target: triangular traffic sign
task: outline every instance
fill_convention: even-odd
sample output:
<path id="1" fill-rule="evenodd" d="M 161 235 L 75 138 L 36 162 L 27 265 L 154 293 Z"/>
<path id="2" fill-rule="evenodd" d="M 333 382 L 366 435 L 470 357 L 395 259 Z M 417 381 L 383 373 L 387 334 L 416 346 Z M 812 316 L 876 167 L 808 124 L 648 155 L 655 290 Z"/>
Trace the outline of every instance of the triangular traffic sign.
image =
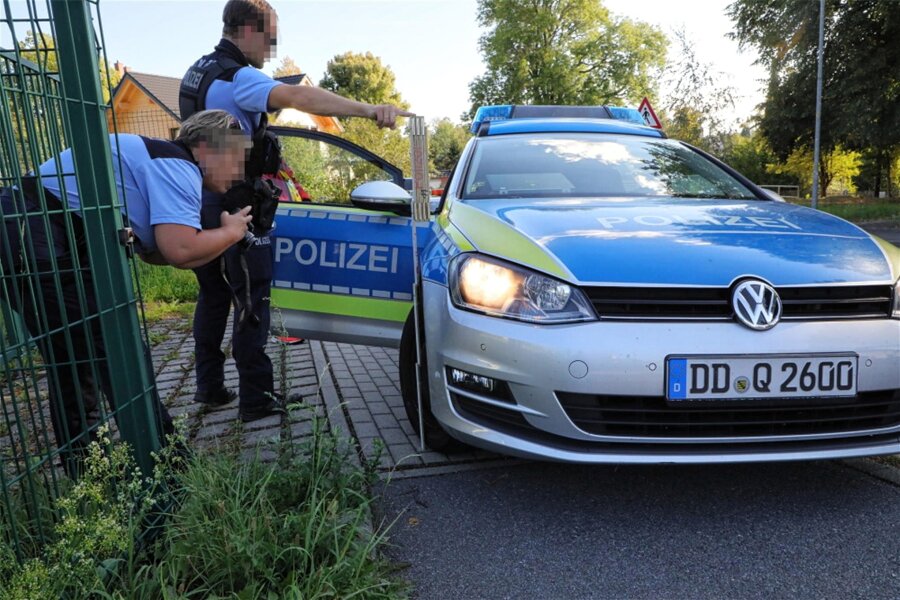
<path id="1" fill-rule="evenodd" d="M 642 117 L 646 125 L 658 129 L 662 129 L 662 126 L 650 103 L 648 98 L 645 96 L 639 106 L 638 110 Z"/>

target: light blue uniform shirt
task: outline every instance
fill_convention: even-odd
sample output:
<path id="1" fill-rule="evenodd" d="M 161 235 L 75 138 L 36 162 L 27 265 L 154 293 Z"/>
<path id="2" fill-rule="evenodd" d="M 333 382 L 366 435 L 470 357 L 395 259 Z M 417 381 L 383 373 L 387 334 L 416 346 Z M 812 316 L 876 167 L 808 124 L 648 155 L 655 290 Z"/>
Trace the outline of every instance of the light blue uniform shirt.
<path id="1" fill-rule="evenodd" d="M 201 230 L 200 217 L 202 175 L 198 166 L 185 158 L 182 149 L 171 142 L 127 134 L 119 134 L 117 143 L 116 135 L 110 135 L 114 171 L 119 200 L 138 241 L 137 250 L 142 254 L 158 249 L 152 227 L 161 224 L 178 224 Z M 81 202 L 75 177 L 71 150 L 66 150 L 56 158 L 43 163 L 39 168 L 43 187 L 61 199 L 65 198 L 72 209 L 80 212 Z"/>
<path id="2" fill-rule="evenodd" d="M 213 81 L 208 88 L 205 100 L 205 109 L 221 109 L 227 111 L 239 119 L 243 130 L 251 134 L 258 127 L 262 113 L 268 112 L 268 100 L 271 89 L 284 84 L 274 80 L 260 71 L 252 67 L 243 67 L 234 74 L 232 81 L 220 80 Z"/>

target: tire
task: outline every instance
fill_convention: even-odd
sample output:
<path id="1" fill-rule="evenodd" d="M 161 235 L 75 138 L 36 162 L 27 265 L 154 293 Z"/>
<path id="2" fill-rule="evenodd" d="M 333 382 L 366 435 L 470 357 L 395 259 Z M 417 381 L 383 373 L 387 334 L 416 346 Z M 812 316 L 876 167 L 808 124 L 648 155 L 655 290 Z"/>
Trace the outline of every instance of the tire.
<path id="1" fill-rule="evenodd" d="M 416 349 L 414 313 L 412 310 L 403 328 L 399 353 L 399 367 L 401 392 L 407 417 L 414 431 L 419 435 L 419 421 L 418 400 L 416 392 Z M 465 445 L 449 435 L 441 426 L 435 418 L 430 409 L 430 392 L 428 384 L 424 383 L 422 387 L 422 403 L 424 411 L 423 419 L 426 445 L 433 450 L 445 453 L 458 452 L 467 449 Z M 428 370 L 427 365 L 423 363 L 423 375 L 427 376 Z M 423 362 L 425 355 L 423 346 L 422 352 Z"/>

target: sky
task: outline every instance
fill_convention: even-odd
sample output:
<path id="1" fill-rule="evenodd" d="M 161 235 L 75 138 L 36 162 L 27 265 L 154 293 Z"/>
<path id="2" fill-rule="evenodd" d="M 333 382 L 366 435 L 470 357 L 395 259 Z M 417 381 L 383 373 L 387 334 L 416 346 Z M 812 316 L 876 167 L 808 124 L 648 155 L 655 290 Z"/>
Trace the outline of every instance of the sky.
<path id="1" fill-rule="evenodd" d="M 456 121 L 469 106 L 468 83 L 484 71 L 477 45 L 481 32 L 476 21 L 477 0 L 270 0 L 279 14 L 279 55 L 263 69 L 270 74 L 284 56 L 289 56 L 318 84 L 330 58 L 347 51 L 374 53 L 395 72 L 397 88 L 415 111 L 428 119 L 448 117 Z M 196 58 L 210 51 L 220 37 L 222 0 L 99 0 L 107 55 L 111 63 L 119 60 L 135 71 L 179 77 Z M 737 44 L 726 37 L 732 26 L 724 11 L 731 0 L 603 0 L 604 5 L 615 15 L 654 24 L 670 36 L 674 30 L 684 29 L 700 60 L 707 63 L 738 91 L 739 101 L 731 116 L 732 121 L 748 117 L 762 98 L 760 90 L 765 71 L 752 64 L 756 55 L 739 53 Z M 0 33 L 0 47 L 6 44 Z"/>

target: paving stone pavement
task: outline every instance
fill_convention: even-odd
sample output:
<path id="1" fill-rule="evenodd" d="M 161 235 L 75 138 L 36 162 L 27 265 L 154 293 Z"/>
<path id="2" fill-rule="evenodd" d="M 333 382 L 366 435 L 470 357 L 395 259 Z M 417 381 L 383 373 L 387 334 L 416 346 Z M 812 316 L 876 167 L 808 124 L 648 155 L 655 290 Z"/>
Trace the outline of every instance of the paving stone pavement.
<path id="1" fill-rule="evenodd" d="M 293 403 L 297 408 L 286 417 L 275 416 L 246 424 L 239 422 L 236 401 L 223 407 L 211 407 L 193 402 L 195 390 L 193 343 L 189 319 L 166 319 L 153 325 L 149 332 L 158 390 L 173 416 L 186 418 L 190 444 L 199 450 L 214 451 L 218 448 L 240 451 L 246 457 L 258 452 L 265 461 L 276 458 L 271 442 L 280 440 L 300 444 L 308 440 L 317 418 L 324 430 L 342 432 L 355 446 L 359 457 L 369 462 L 377 461 L 378 469 L 386 478 L 483 467 L 510 460 L 488 453 L 475 450 L 447 455 L 429 450 L 419 451 L 419 441 L 406 417 L 399 387 L 398 352 L 393 349 L 314 341 L 288 345 L 272 340 L 267 350 L 275 366 L 276 390 L 299 399 Z M 225 366 L 226 386 L 237 391 L 238 377 L 230 351 L 230 324 L 223 345 L 228 359 Z"/>

